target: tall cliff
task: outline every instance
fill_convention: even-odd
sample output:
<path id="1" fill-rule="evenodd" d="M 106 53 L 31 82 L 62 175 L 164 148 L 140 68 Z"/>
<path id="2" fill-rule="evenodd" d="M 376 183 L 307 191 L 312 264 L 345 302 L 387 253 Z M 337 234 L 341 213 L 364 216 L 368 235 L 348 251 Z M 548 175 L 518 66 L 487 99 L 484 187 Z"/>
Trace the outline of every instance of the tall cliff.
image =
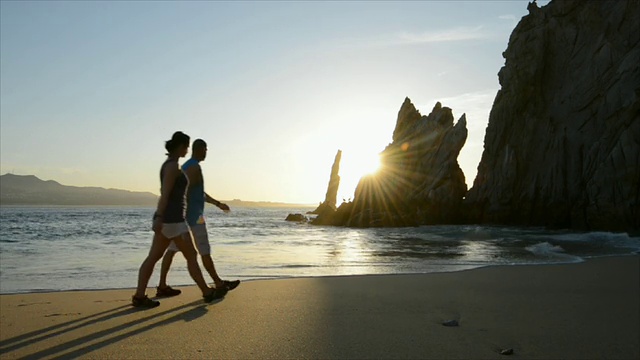
<path id="1" fill-rule="evenodd" d="M 528 16 L 524 16 L 511 35 L 507 49 L 503 54 L 506 63 L 499 73 L 500 89 L 493 104 L 485 137 L 485 147 L 474 183 L 464 202 L 468 222 L 547 226 L 591 230 L 639 230 L 640 224 L 640 0 L 608 1 L 555 0 L 542 8 L 530 3 Z"/>
<path id="2" fill-rule="evenodd" d="M 455 124 L 451 109 L 437 103 L 428 116 L 422 116 L 407 97 L 399 110 L 392 141 L 381 154 L 381 169 L 377 174 L 368 176 L 361 179 L 356 189 L 353 202 L 341 205 L 337 212 L 318 217 L 315 223 L 362 227 L 377 226 L 399 226 L 456 222 L 459 218 L 459 210 L 464 196 L 467 190 L 464 175 L 457 162 L 458 155 L 467 138 L 466 119 L 464 115 Z"/>

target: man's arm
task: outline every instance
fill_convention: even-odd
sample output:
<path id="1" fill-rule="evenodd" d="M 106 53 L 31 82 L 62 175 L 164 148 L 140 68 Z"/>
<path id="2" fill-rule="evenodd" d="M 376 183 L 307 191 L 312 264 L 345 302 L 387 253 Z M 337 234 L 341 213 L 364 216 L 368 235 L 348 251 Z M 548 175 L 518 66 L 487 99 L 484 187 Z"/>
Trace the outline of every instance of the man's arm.
<path id="1" fill-rule="evenodd" d="M 210 203 L 225 211 L 229 211 L 230 209 L 228 205 L 221 202 L 215 199 L 210 196 L 205 192 L 205 198 L 206 202 Z"/>

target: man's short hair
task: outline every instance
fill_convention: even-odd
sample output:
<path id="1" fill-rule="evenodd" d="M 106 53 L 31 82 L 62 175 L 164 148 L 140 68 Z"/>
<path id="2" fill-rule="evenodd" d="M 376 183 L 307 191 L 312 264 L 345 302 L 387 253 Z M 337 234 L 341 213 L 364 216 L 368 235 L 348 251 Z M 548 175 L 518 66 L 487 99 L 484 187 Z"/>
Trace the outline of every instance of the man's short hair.
<path id="1" fill-rule="evenodd" d="M 192 145 L 192 149 L 194 149 L 205 148 L 207 145 L 205 141 L 201 139 L 195 139 Z"/>

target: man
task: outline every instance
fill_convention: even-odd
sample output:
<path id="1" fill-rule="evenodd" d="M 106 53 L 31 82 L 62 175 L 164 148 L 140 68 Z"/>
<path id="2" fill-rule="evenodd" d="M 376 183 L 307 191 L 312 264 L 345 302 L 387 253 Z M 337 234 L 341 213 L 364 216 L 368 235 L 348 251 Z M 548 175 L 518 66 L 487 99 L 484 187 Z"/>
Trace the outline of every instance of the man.
<path id="1" fill-rule="evenodd" d="M 191 230 L 197 249 L 201 256 L 203 264 L 215 283 L 216 289 L 223 292 L 234 289 L 239 285 L 240 280 L 230 281 L 222 280 L 217 273 L 211 255 L 211 248 L 209 242 L 204 216 L 204 210 L 205 202 L 211 203 L 224 211 L 230 210 L 226 204 L 214 199 L 204 192 L 204 188 L 202 172 L 199 163 L 206 158 L 207 148 L 206 142 L 202 139 L 198 139 L 193 142 L 191 158 L 182 165 L 182 171 L 187 175 L 189 182 L 187 193 L 187 203 L 186 220 Z M 156 296 L 160 297 L 175 296 L 181 294 L 180 290 L 171 288 L 166 282 L 169 269 L 171 265 L 173 258 L 178 250 L 174 243 L 171 243 L 164 255 L 162 262 L 160 278 Z"/>

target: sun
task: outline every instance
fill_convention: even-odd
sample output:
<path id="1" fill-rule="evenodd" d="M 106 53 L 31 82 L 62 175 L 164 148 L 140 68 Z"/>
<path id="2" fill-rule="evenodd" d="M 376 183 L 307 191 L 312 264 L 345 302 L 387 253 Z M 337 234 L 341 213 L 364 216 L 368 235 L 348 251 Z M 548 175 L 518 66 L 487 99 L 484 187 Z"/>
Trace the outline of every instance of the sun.
<path id="1" fill-rule="evenodd" d="M 354 171 L 356 174 L 360 174 L 360 177 L 373 174 L 377 172 L 380 168 L 381 163 L 380 162 L 380 158 L 378 154 L 374 154 L 373 156 L 364 156 L 357 160 L 356 164 L 358 164 L 354 167 Z"/>
<path id="2" fill-rule="evenodd" d="M 356 187 L 360 179 L 364 176 L 374 174 L 379 170 L 381 165 L 379 153 L 367 153 L 363 151 L 349 151 L 345 150 L 343 152 L 340 164 L 340 184 L 337 201 L 338 205 L 344 200 L 353 199 Z"/>

